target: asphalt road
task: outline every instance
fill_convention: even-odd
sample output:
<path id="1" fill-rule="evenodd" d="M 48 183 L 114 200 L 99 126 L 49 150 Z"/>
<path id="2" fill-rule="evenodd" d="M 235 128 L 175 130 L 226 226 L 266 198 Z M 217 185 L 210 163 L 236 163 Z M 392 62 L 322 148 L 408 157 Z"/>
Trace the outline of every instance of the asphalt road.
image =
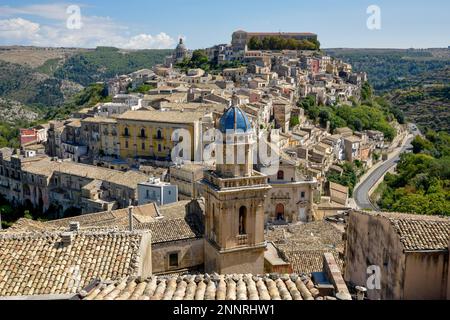
<path id="1" fill-rule="evenodd" d="M 412 147 L 411 143 L 414 138 L 409 138 L 406 142 L 402 147 L 401 151 L 395 156 L 387 160 L 376 169 L 363 181 L 356 187 L 353 193 L 353 197 L 355 201 L 357 206 L 361 209 L 366 209 L 377 210 L 377 207 L 370 202 L 369 197 L 369 191 L 381 178 L 386 172 L 396 165 L 400 158 L 400 154 L 406 151 Z M 411 124 L 410 126 L 411 132 L 415 135 L 420 134 L 420 133 L 415 125 Z"/>

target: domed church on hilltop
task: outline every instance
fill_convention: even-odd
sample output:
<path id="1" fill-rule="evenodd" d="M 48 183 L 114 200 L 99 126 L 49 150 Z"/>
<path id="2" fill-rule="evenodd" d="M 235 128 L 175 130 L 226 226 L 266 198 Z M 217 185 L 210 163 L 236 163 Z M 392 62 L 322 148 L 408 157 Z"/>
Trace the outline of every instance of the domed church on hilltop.
<path id="1" fill-rule="evenodd" d="M 181 62 L 185 59 L 189 59 L 192 55 L 192 51 L 188 50 L 182 38 L 180 36 L 178 44 L 172 54 L 172 55 L 166 57 L 166 66 L 170 66 Z"/>

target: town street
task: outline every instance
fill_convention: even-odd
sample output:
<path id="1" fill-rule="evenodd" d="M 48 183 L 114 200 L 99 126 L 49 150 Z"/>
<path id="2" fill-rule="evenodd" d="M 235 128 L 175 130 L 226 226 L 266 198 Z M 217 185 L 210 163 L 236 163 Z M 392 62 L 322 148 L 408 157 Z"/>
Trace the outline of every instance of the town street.
<path id="1" fill-rule="evenodd" d="M 362 181 L 356 186 L 354 190 L 353 197 L 355 201 L 357 206 L 361 209 L 366 209 L 377 210 L 376 205 L 372 204 L 369 199 L 369 192 L 378 181 L 383 178 L 384 174 L 394 166 L 396 165 L 400 158 L 400 154 L 413 147 L 412 146 L 411 143 L 415 135 L 421 134 L 417 128 L 414 124 L 410 124 L 409 128 L 413 135 L 408 138 L 402 146 L 400 150 L 394 152 L 394 156 L 385 161 L 375 169 Z"/>

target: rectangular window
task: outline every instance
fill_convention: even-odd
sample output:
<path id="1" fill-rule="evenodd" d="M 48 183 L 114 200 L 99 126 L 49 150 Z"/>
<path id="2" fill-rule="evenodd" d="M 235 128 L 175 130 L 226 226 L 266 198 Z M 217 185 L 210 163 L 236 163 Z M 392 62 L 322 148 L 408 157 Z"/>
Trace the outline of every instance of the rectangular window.
<path id="1" fill-rule="evenodd" d="M 301 197 L 302 199 L 305 198 L 305 193 L 303 190 L 301 193 Z"/>
<path id="2" fill-rule="evenodd" d="M 141 147 L 143 151 L 144 149 L 145 151 L 145 143 L 142 143 Z"/>
<path id="3" fill-rule="evenodd" d="M 178 253 L 170 253 L 169 256 L 169 267 L 177 267 L 179 266 L 178 257 Z"/>

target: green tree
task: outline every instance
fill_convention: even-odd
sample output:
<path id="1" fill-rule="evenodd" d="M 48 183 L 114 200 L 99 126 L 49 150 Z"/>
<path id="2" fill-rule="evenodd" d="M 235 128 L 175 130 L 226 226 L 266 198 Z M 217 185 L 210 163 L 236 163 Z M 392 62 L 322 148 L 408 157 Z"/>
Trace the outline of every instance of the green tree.
<path id="1" fill-rule="evenodd" d="M 368 82 L 364 82 L 364 83 L 361 88 L 361 97 L 363 101 L 365 100 L 369 100 L 371 99 L 373 94 L 373 90 L 371 86 Z"/>

